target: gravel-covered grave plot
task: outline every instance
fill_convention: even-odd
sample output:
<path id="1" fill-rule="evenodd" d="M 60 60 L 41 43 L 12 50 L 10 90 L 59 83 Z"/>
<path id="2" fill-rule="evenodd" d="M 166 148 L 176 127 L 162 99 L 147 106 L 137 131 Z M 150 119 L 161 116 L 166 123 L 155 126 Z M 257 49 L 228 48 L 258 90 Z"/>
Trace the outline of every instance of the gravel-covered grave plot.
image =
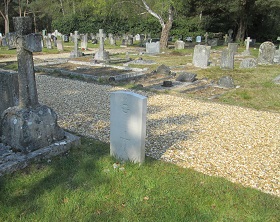
<path id="1" fill-rule="evenodd" d="M 258 189 L 264 192 L 280 196 L 280 114 L 254 110 L 233 106 L 210 103 L 164 94 L 157 94 L 150 92 L 134 91 L 148 97 L 147 135 L 146 142 L 146 154 L 155 158 L 175 163 L 184 168 L 190 168 L 208 175 L 220 176 L 234 182 Z M 37 84 L 40 102 L 52 107 L 57 113 L 60 126 L 71 131 L 109 143 L 109 95 L 111 91 L 120 90 L 120 88 L 68 79 L 59 78 L 43 75 L 36 75 Z"/>

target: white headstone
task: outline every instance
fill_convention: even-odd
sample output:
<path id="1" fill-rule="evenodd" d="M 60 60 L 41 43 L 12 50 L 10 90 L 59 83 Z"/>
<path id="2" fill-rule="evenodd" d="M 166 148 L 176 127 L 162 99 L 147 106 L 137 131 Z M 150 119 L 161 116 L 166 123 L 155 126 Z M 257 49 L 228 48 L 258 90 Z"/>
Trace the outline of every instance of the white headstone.
<path id="1" fill-rule="evenodd" d="M 210 52 L 211 46 L 200 45 L 196 45 L 194 49 L 193 60 L 193 65 L 197 67 L 203 68 L 207 68 L 208 64 L 208 61 L 210 56 Z"/>
<path id="2" fill-rule="evenodd" d="M 145 159 L 145 148 L 146 126 L 147 104 L 147 98 L 141 95 L 132 92 L 122 91 L 111 92 L 110 99 L 110 154 L 115 157 L 124 160 L 128 160 L 136 163 L 137 162 L 142 163 Z"/>
<path id="3" fill-rule="evenodd" d="M 183 49 L 185 48 L 185 42 L 180 40 L 177 40 L 175 43 L 175 49 L 180 49 L 178 50 Z"/>
<path id="4" fill-rule="evenodd" d="M 64 50 L 62 40 L 57 40 L 57 50 L 62 51 Z"/>
<path id="5" fill-rule="evenodd" d="M 156 54 L 160 53 L 160 42 L 158 41 L 159 42 L 154 42 L 148 43 L 147 41 L 146 46 L 146 52 L 152 54 Z"/>

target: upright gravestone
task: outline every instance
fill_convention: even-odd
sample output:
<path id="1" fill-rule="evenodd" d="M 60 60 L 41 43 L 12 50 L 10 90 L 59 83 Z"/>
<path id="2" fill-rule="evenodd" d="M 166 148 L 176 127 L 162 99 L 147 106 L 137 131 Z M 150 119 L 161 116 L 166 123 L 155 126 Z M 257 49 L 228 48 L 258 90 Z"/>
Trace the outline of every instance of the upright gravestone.
<path id="1" fill-rule="evenodd" d="M 52 49 L 52 45 L 51 38 L 49 38 L 48 36 L 45 38 L 46 44 L 47 49 Z"/>
<path id="2" fill-rule="evenodd" d="M 160 53 L 160 42 L 158 41 L 159 42 L 154 42 L 148 43 L 147 41 L 146 46 L 146 53 L 152 54 L 156 54 Z"/>
<path id="3" fill-rule="evenodd" d="M 57 43 L 57 50 L 62 51 L 64 50 L 63 45 L 63 44 L 62 40 L 58 40 L 56 41 Z"/>
<path id="4" fill-rule="evenodd" d="M 228 43 L 228 49 L 232 51 L 236 54 L 238 51 L 238 43 Z"/>
<path id="5" fill-rule="evenodd" d="M 177 40 L 175 43 L 175 49 L 179 49 L 178 50 L 186 48 L 185 47 L 185 42 L 180 40 Z"/>
<path id="6" fill-rule="evenodd" d="M 197 67 L 203 68 L 207 68 L 209 60 L 210 54 L 210 52 L 211 46 L 200 45 L 196 45 L 194 49 L 193 60 L 193 65 Z"/>
<path id="7" fill-rule="evenodd" d="M 251 41 L 250 37 L 247 37 L 246 41 L 245 39 L 246 47 L 245 51 L 242 52 L 242 55 L 247 56 L 249 56 L 251 54 L 249 49 L 250 43 L 252 40 Z"/>
<path id="8" fill-rule="evenodd" d="M 116 40 L 113 34 L 111 33 L 109 33 L 108 36 L 110 45 L 116 45 Z"/>
<path id="9" fill-rule="evenodd" d="M 10 33 L 7 33 L 6 35 L 7 39 L 7 43 L 10 50 L 13 49 L 17 48 L 15 47 L 16 43 L 16 34 L 13 32 Z"/>
<path id="10" fill-rule="evenodd" d="M 7 108 L 12 107 L 18 105 L 18 97 L 19 92 L 18 85 L 18 76 L 17 72 L 9 72 L 4 70 L 0 70 L 0 124 L 1 122 L 1 115 Z M 0 126 L 0 131 L 1 131 L 1 127 Z M 1 136 L 1 132 L 0 133 L 0 138 Z"/>
<path id="11" fill-rule="evenodd" d="M 128 45 L 128 35 L 126 34 L 125 33 L 122 37 L 122 42 L 120 46 L 123 47 L 127 47 Z"/>
<path id="12" fill-rule="evenodd" d="M 31 17 L 15 17 L 13 20 L 17 38 L 16 46 L 17 48 L 18 72 L 19 96 L 19 105 L 9 108 L 3 112 L 1 125 L 2 133 L 2 142 L 16 149 L 26 153 L 49 145 L 56 141 L 63 140 L 65 133 L 57 124 L 57 117 L 54 111 L 50 108 L 44 105 L 39 105 L 35 79 L 33 57 L 33 52 L 37 52 L 42 50 L 41 45 L 41 35 L 31 33 L 32 28 Z"/>
<path id="13" fill-rule="evenodd" d="M 224 40 L 224 45 L 227 45 L 229 42 L 229 38 L 228 34 L 225 34 L 225 36 L 223 36 Z"/>
<path id="14" fill-rule="evenodd" d="M 81 57 L 82 55 L 82 51 L 81 53 L 78 49 L 78 40 L 79 36 L 78 35 L 78 31 L 75 31 L 73 36 L 74 42 L 74 49 L 75 50 L 71 51 L 70 56 L 70 58 L 74 58 Z"/>
<path id="15" fill-rule="evenodd" d="M 196 36 L 196 43 L 200 44 L 201 42 L 201 36 Z"/>
<path id="16" fill-rule="evenodd" d="M 81 49 L 83 50 L 87 50 L 88 36 L 88 34 L 83 34 L 85 35 L 81 35 Z"/>
<path id="17" fill-rule="evenodd" d="M 108 52 L 104 50 L 104 38 L 107 36 L 105 35 L 107 34 L 103 33 L 103 29 L 99 29 L 99 33 L 98 36 L 100 40 L 99 41 L 99 49 L 97 53 L 95 53 L 94 60 L 98 62 L 98 61 L 101 62 L 105 62 L 109 60 L 109 54 Z"/>
<path id="18" fill-rule="evenodd" d="M 258 63 L 259 64 L 273 64 L 273 61 L 275 53 L 275 47 L 273 43 L 268 41 L 263 43 L 262 43 L 259 48 Z"/>
<path id="19" fill-rule="evenodd" d="M 228 48 L 222 51 L 221 57 L 220 68 L 223 69 L 232 69 L 230 70 L 234 69 L 234 51 Z"/>
<path id="20" fill-rule="evenodd" d="M 123 91 L 117 91 L 111 93 L 110 100 L 110 154 L 120 159 L 125 160 L 131 161 L 136 163 L 140 163 L 144 162 L 145 158 L 145 148 L 146 126 L 147 104 L 147 98 L 141 95 L 135 93 Z"/>
<path id="21" fill-rule="evenodd" d="M 233 32 L 232 28 L 231 30 L 230 28 L 228 31 L 228 41 L 230 44 L 233 40 L 233 36 L 232 38 Z"/>

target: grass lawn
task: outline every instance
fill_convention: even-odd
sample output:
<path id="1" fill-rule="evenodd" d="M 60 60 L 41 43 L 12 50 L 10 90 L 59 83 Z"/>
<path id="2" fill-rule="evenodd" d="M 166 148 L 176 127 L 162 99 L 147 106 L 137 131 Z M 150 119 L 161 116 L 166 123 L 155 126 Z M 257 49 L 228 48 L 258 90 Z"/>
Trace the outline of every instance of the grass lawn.
<path id="1" fill-rule="evenodd" d="M 91 139 L 83 138 L 81 146 L 73 149 L 66 155 L 33 165 L 20 172 L 5 176 L 0 178 L 0 221 L 7 221 L 209 221 L 280 221 L 280 198 L 275 197 L 250 188 L 245 188 L 240 185 L 229 182 L 225 179 L 207 176 L 189 169 L 183 169 L 172 164 L 147 158 L 145 163 L 141 165 L 126 163 L 120 163 L 115 170 L 113 164 L 117 162 L 109 155 L 109 145 Z"/>

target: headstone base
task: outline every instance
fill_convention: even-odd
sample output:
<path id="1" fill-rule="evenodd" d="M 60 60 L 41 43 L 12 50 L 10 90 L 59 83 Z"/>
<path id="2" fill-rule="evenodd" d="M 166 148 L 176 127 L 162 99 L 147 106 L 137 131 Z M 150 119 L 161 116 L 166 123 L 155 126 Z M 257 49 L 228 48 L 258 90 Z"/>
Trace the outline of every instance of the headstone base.
<path id="1" fill-rule="evenodd" d="M 3 112 L 1 125 L 2 129 L 2 142 L 8 145 L 17 150 L 27 153 L 35 150 L 40 148 L 48 146 L 54 142 L 64 139 L 65 134 L 63 130 L 57 125 L 57 116 L 55 112 L 50 108 L 44 105 L 40 105 L 35 108 L 27 108 L 23 109 L 17 106 L 9 108 Z"/>
<path id="2" fill-rule="evenodd" d="M 109 56 L 109 52 L 107 51 L 100 51 L 100 50 L 95 54 L 94 59 L 95 61 L 100 62 L 105 62 L 109 60 L 110 59 Z"/>
<path id="3" fill-rule="evenodd" d="M 79 51 L 75 52 L 76 51 L 71 51 L 70 54 L 70 58 L 73 58 L 82 57 L 83 53 Z"/>

